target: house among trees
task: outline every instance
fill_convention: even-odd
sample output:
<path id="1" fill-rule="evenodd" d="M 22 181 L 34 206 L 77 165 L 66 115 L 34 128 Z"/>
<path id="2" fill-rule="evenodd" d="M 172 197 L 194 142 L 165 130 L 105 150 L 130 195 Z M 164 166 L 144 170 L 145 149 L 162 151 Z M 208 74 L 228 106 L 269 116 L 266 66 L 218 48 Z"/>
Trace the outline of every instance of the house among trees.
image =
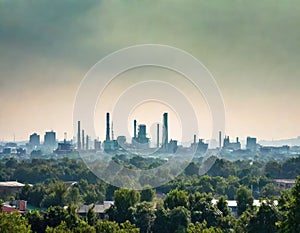
<path id="1" fill-rule="evenodd" d="M 274 184 L 278 187 L 285 189 L 290 189 L 296 185 L 296 179 L 275 179 L 274 182 Z"/>
<path id="2" fill-rule="evenodd" d="M 21 200 L 14 200 L 10 202 L 6 202 L 2 204 L 1 211 L 5 213 L 10 213 L 14 212 L 23 213 L 26 211 L 27 207 L 27 201 Z"/>
<path id="3" fill-rule="evenodd" d="M 86 217 L 89 210 L 93 209 L 93 212 L 98 216 L 101 218 L 104 218 L 106 214 L 106 211 L 115 203 L 112 201 L 104 201 L 104 203 L 102 204 L 97 204 L 83 205 L 79 208 L 77 212 L 79 216 Z"/>
<path id="4" fill-rule="evenodd" d="M 22 189 L 25 185 L 25 184 L 15 181 L 7 181 L 5 182 L 0 182 L 0 195 L 4 194 L 5 195 L 9 195 L 17 192 Z M 30 186 L 32 186 L 31 184 Z"/>

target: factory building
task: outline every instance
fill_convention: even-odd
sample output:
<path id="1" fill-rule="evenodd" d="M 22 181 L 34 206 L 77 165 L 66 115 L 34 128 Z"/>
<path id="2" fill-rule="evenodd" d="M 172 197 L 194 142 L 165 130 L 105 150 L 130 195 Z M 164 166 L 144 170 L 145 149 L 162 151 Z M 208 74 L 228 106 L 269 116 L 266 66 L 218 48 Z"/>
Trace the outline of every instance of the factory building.
<path id="1" fill-rule="evenodd" d="M 40 135 L 36 134 L 38 133 L 33 133 L 31 136 L 30 134 L 29 143 L 31 147 L 39 147 L 40 145 Z"/>
<path id="2" fill-rule="evenodd" d="M 58 147 L 54 152 L 54 153 L 59 154 L 67 154 L 73 152 L 73 146 L 71 142 L 66 141 L 66 139 L 62 142 L 58 143 Z"/>
<path id="3" fill-rule="evenodd" d="M 253 152 L 257 151 L 258 146 L 257 144 L 257 140 L 256 138 L 248 137 L 247 136 L 247 140 L 246 149 L 251 151 Z"/>
<path id="4" fill-rule="evenodd" d="M 44 145 L 50 147 L 55 147 L 56 145 L 56 133 L 53 131 L 49 131 L 51 132 L 46 132 L 44 138 Z"/>
<path id="5" fill-rule="evenodd" d="M 236 141 L 237 142 L 230 142 L 230 140 L 229 136 L 226 136 L 224 139 L 223 145 L 223 149 L 232 150 L 240 150 L 241 148 L 241 142 L 240 144 L 239 139 L 237 136 Z"/>
<path id="6" fill-rule="evenodd" d="M 132 144 L 134 148 L 139 149 L 148 149 L 149 147 L 149 137 L 148 139 L 147 134 L 146 125 L 142 124 L 138 125 L 138 133 L 136 132 L 137 128 L 137 122 L 138 121 L 134 120 L 134 137 L 132 139 Z"/>
<path id="7" fill-rule="evenodd" d="M 197 154 L 202 154 L 206 153 L 206 152 L 208 148 L 208 144 L 203 142 L 203 139 L 199 139 L 199 140 L 197 143 L 196 135 L 194 135 L 194 139 L 192 144 L 191 145 L 192 150 Z"/>

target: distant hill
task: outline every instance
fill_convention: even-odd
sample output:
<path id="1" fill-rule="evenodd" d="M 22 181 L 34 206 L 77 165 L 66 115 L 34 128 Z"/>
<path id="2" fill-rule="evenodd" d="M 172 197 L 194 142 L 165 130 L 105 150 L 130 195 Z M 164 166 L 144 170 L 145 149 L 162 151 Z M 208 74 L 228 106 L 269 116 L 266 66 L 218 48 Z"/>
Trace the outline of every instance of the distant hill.
<path id="1" fill-rule="evenodd" d="M 299 137 L 290 139 L 273 140 L 261 140 L 258 142 L 260 145 L 267 146 L 281 146 L 285 145 L 292 146 L 300 146 L 300 135 Z"/>

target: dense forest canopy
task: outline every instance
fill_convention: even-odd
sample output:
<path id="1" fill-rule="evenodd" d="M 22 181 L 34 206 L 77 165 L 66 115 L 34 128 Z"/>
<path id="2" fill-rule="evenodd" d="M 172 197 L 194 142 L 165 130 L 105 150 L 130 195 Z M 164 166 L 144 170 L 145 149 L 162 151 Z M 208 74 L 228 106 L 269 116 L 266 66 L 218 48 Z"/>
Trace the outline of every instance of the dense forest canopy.
<path id="1" fill-rule="evenodd" d="M 1 194 L 2 202 L 17 199 L 26 200 L 35 210 L 26 211 L 23 215 L 1 213 L 0 224 L 1 232 L 31 232 L 130 232 L 161 233 L 186 232 L 190 233 L 203 232 L 299 232 L 300 179 L 292 190 L 285 190 L 275 185 L 273 180 L 278 178 L 295 179 L 300 172 L 300 158 L 291 158 L 281 162 L 276 162 L 230 161 L 223 159 L 217 159 L 211 169 L 204 175 L 200 176 L 198 172 L 201 165 L 198 161 L 189 163 L 182 174 L 170 182 L 154 189 L 147 185 L 143 191 L 114 187 L 100 180 L 88 169 L 83 161 L 68 158 L 58 159 L 36 159 L 19 161 L 13 158 L 0 161 L 0 181 L 16 180 L 27 184 L 19 191 L 12 194 Z M 135 167 L 144 168 L 160 165 L 164 161 L 134 157 L 128 159 L 123 156 L 116 156 L 114 161 Z M 105 216 L 99 216 L 91 207 L 86 216 L 77 215 L 77 210 L 82 204 L 91 205 L 101 204 L 107 200 L 113 200 L 114 204 L 106 212 Z M 227 204 L 227 200 L 237 200 L 237 215 L 234 214 Z M 261 199 L 261 205 L 256 207 L 253 203 L 253 199 Z M 72 186 L 66 184 L 73 180 Z M 212 199 L 217 199 L 217 203 L 213 203 Z"/>

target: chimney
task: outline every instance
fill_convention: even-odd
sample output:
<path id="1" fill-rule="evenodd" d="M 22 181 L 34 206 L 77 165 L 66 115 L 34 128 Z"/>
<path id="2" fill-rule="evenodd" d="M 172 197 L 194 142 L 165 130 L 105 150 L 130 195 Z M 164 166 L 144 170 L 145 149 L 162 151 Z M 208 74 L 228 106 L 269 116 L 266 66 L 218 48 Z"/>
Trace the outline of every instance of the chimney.
<path id="1" fill-rule="evenodd" d="M 196 135 L 194 135 L 194 144 L 196 144 Z"/>
<path id="2" fill-rule="evenodd" d="M 77 149 L 80 150 L 81 148 L 81 142 L 80 127 L 80 121 L 78 121 L 78 127 L 77 142 Z"/>
<path id="3" fill-rule="evenodd" d="M 220 151 L 222 147 L 222 133 L 223 132 L 219 131 L 219 147 Z"/>
<path id="4" fill-rule="evenodd" d="M 134 139 L 136 139 L 137 135 L 137 122 L 138 121 L 134 120 Z"/>
<path id="5" fill-rule="evenodd" d="M 86 150 L 89 150 L 89 137 L 90 136 L 86 135 Z"/>
<path id="6" fill-rule="evenodd" d="M 84 149 L 85 143 L 84 128 L 82 131 L 82 149 Z"/>
<path id="7" fill-rule="evenodd" d="M 114 134 L 113 125 L 113 121 L 111 124 L 111 139 L 114 140 Z"/>
<path id="8" fill-rule="evenodd" d="M 159 129 L 159 124 L 157 124 L 157 148 L 159 148 L 159 139 L 160 135 L 158 134 L 160 134 Z"/>
<path id="9" fill-rule="evenodd" d="M 163 147 L 166 151 L 168 148 L 168 113 L 164 113 L 163 116 Z"/>
<path id="10" fill-rule="evenodd" d="M 236 143 L 239 143 L 239 137 L 236 138 Z"/>
<path id="11" fill-rule="evenodd" d="M 18 209 L 21 211 L 26 211 L 27 207 L 27 201 L 21 200 L 19 200 L 17 204 Z"/>
<path id="12" fill-rule="evenodd" d="M 109 141 L 110 141 L 110 115 L 108 112 L 106 115 L 106 140 Z"/>

